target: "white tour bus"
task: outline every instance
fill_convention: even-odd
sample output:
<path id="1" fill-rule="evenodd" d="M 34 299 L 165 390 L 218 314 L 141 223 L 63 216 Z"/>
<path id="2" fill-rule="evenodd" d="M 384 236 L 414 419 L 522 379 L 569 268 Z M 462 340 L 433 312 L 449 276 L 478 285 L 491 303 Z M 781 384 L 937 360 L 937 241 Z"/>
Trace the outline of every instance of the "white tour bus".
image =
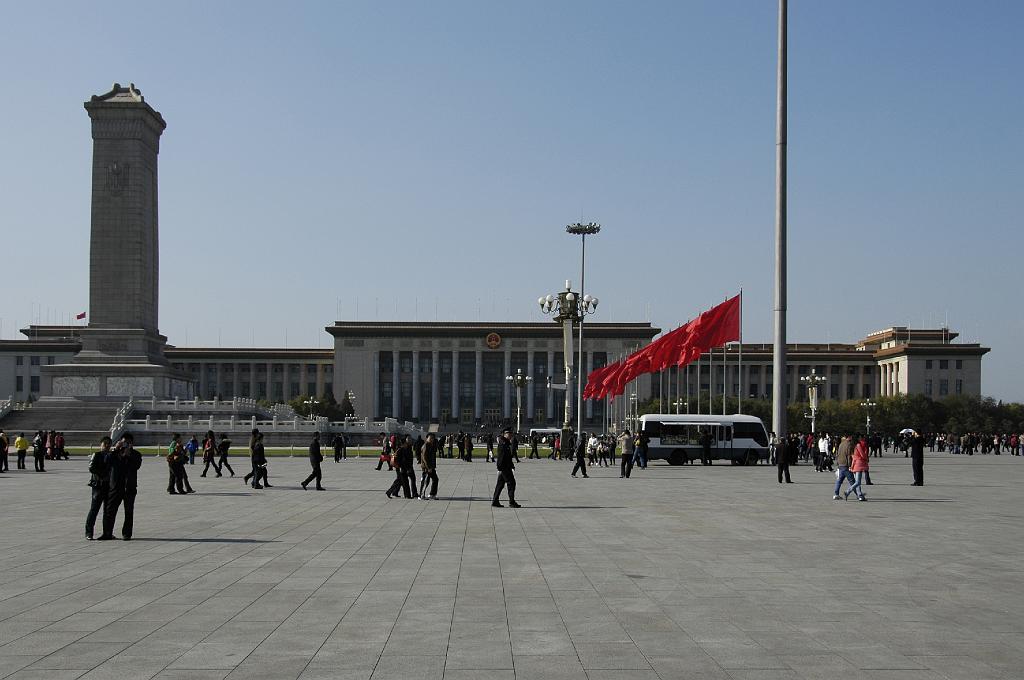
<path id="1" fill-rule="evenodd" d="M 560 436 L 561 432 L 561 428 L 531 428 L 530 433 L 531 438 L 536 433 L 541 439 L 541 444 L 551 446 L 553 446 L 556 437 Z"/>
<path id="2" fill-rule="evenodd" d="M 664 414 L 649 414 L 641 416 L 641 429 L 649 438 L 648 459 L 664 459 L 672 465 L 679 465 L 702 458 L 702 437 L 710 434 L 711 442 L 710 454 L 712 459 L 729 460 L 732 464 L 753 465 L 766 455 L 768 447 L 768 434 L 761 420 L 755 416 L 741 415 Z"/>

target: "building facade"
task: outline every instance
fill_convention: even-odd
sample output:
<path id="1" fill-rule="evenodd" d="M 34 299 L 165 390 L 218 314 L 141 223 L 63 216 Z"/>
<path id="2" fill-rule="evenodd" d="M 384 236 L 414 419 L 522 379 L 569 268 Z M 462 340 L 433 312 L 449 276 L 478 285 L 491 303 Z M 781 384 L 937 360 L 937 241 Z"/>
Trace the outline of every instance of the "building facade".
<path id="1" fill-rule="evenodd" d="M 172 368 L 191 379 L 196 395 L 204 399 L 242 397 L 279 403 L 301 397 L 350 396 L 358 416 L 454 426 L 495 425 L 513 421 L 519 406 L 526 426 L 559 425 L 564 417 L 564 392 L 548 386 L 565 384 L 561 328 L 555 323 L 505 323 L 337 322 L 325 329 L 334 339 L 333 349 L 242 348 L 184 348 L 167 346 L 164 353 Z M 952 395 L 982 395 L 982 357 L 991 350 L 980 345 L 955 342 L 957 334 L 946 329 L 913 329 L 894 327 L 869 334 L 857 343 L 795 343 L 787 346 L 786 402 L 807 401 L 806 385 L 800 379 L 813 373 L 827 378 L 818 398 L 835 400 L 866 399 L 903 394 L 918 394 L 937 399 Z M 737 343 L 707 354 L 689 366 L 639 378 L 635 392 L 641 400 L 660 396 L 680 410 L 697 410 L 697 400 L 723 397 L 770 398 L 772 391 L 772 345 L 745 343 L 741 353 Z M 33 326 L 22 331 L 26 339 L 0 341 L 0 397 L 23 401 L 47 395 L 42 367 L 67 361 L 80 350 L 79 327 Z M 647 323 L 587 323 L 584 328 L 583 376 L 646 345 L 661 331 Z M 607 408 L 618 417 L 625 411 L 625 395 L 612 402 L 585 402 L 584 423 L 602 423 Z M 505 378 L 520 371 L 533 379 L 522 390 L 518 405 L 516 388 Z"/>

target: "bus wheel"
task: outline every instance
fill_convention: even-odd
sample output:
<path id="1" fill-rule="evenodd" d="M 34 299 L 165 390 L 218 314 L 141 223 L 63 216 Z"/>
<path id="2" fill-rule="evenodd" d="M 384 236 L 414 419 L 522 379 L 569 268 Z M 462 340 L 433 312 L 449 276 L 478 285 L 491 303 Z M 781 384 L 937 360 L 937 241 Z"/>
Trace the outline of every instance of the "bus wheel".
<path id="1" fill-rule="evenodd" d="M 673 452 L 668 459 L 668 463 L 673 466 L 679 466 L 684 464 L 685 460 L 685 453 Z"/>
<path id="2" fill-rule="evenodd" d="M 752 450 L 747 450 L 745 464 L 749 466 L 753 466 L 757 464 L 759 459 L 757 452 Z"/>

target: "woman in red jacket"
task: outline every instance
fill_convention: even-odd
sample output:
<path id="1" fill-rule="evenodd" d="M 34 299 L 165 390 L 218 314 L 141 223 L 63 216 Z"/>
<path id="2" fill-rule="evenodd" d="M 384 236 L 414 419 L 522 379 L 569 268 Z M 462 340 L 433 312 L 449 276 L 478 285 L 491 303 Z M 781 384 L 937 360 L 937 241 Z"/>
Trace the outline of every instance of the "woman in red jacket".
<path id="1" fill-rule="evenodd" d="M 858 434 L 855 438 L 857 442 L 853 455 L 851 470 L 855 475 L 856 480 L 854 485 L 846 492 L 847 496 L 852 491 L 856 492 L 859 501 L 865 501 L 867 500 L 862 490 L 862 485 L 869 468 L 869 458 L 867 442 L 864 437 Z"/>

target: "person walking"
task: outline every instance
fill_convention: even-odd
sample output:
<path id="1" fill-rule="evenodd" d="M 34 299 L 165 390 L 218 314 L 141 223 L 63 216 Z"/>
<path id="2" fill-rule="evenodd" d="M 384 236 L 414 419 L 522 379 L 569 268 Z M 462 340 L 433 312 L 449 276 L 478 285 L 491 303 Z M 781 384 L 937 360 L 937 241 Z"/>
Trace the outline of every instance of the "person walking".
<path id="1" fill-rule="evenodd" d="M 220 469 L 216 461 L 216 457 L 217 447 L 214 432 L 211 430 L 206 433 L 202 444 L 204 468 L 200 476 L 205 478 L 211 465 L 213 466 L 217 477 L 222 476 Z"/>
<path id="2" fill-rule="evenodd" d="M 466 462 L 472 462 L 473 458 L 474 444 L 472 435 L 469 433 L 464 434 L 465 446 Z"/>
<path id="3" fill-rule="evenodd" d="M 334 451 L 334 458 L 336 463 L 346 459 L 347 459 L 347 440 L 343 432 L 335 435 L 333 443 Z"/>
<path id="4" fill-rule="evenodd" d="M 218 477 L 222 476 L 222 471 L 226 468 L 232 477 L 235 475 L 228 461 L 229 452 L 231 443 L 226 434 L 222 433 L 220 441 L 217 446 L 217 450 L 219 455 L 218 466 Z"/>
<path id="5" fill-rule="evenodd" d="M 251 471 L 244 476 L 243 481 L 246 485 L 250 484 L 250 479 L 256 479 L 258 470 L 257 467 L 257 460 L 255 447 L 257 440 L 257 436 L 260 433 L 258 429 L 253 429 L 251 432 L 249 443 Z"/>
<path id="6" fill-rule="evenodd" d="M 8 459 L 9 451 L 9 440 L 6 434 L 2 428 L 0 428 L 0 472 L 7 472 L 9 469 Z"/>
<path id="7" fill-rule="evenodd" d="M 504 507 L 500 502 L 500 495 L 503 489 L 507 488 L 509 506 L 513 508 L 523 507 L 515 501 L 516 480 L 515 479 L 511 445 L 511 430 L 507 428 L 502 433 L 502 437 L 498 444 L 496 463 L 498 477 L 492 500 L 492 507 Z"/>
<path id="8" fill-rule="evenodd" d="M 494 462 L 494 452 L 495 438 L 494 433 L 489 431 L 483 437 L 486 449 L 487 462 Z"/>
<path id="9" fill-rule="evenodd" d="M 583 478 L 588 478 L 586 467 L 586 449 L 588 440 L 585 433 L 581 433 L 577 440 L 575 451 L 575 464 L 571 473 L 572 478 L 576 477 L 577 472 L 582 472 Z"/>
<path id="10" fill-rule="evenodd" d="M 915 433 L 911 440 L 911 445 L 910 447 L 913 479 L 912 485 L 917 486 L 923 486 L 923 468 L 924 446 L 924 437 L 919 433 Z"/>
<path id="11" fill-rule="evenodd" d="M 168 444 L 166 459 L 168 467 L 168 484 L 167 491 L 169 495 L 185 494 L 182 478 L 177 473 L 177 461 L 179 455 L 184 455 L 182 446 L 180 442 L 180 435 L 176 433 L 172 435 L 172 441 Z"/>
<path id="12" fill-rule="evenodd" d="M 778 481 L 781 484 L 785 478 L 785 483 L 792 483 L 789 467 L 792 459 L 797 455 L 797 441 L 791 436 L 787 437 L 782 437 L 776 450 Z M 707 435 L 709 439 L 711 435 Z"/>
<path id="13" fill-rule="evenodd" d="M 843 497 L 845 501 L 855 484 L 855 478 L 850 469 L 852 462 L 854 446 L 851 436 L 842 436 L 836 454 L 837 478 L 835 482 L 833 500 L 839 500 L 843 482 L 846 481 L 849 487 Z"/>
<path id="14" fill-rule="evenodd" d="M 44 460 L 45 450 L 45 442 L 42 430 L 37 432 L 33 440 L 33 449 L 35 472 L 45 472 Z"/>
<path id="15" fill-rule="evenodd" d="M 429 433 L 420 454 L 420 463 L 422 468 L 423 476 L 420 487 L 420 497 L 424 500 L 436 499 L 436 495 L 438 487 L 439 481 L 436 471 L 436 460 L 439 447 L 434 433 Z M 427 491 L 427 482 L 430 481 L 431 485 L 429 493 Z"/>
<path id="16" fill-rule="evenodd" d="M 17 453 L 17 469 L 26 469 L 26 456 L 27 450 L 30 444 L 23 433 L 19 433 L 14 445 Z"/>
<path id="17" fill-rule="evenodd" d="M 532 432 L 529 436 L 530 444 L 531 449 L 528 458 L 532 459 L 534 458 L 538 459 L 540 458 L 538 450 L 538 447 L 540 439 L 540 435 L 536 432 Z"/>
<path id="18" fill-rule="evenodd" d="M 188 465 L 194 465 L 195 456 L 200 447 L 199 441 L 194 434 L 185 445 L 185 449 L 188 456 Z"/>
<path id="19" fill-rule="evenodd" d="M 263 488 L 273 488 L 269 483 L 268 470 L 268 461 L 266 455 L 264 444 L 264 434 L 261 432 L 257 432 L 254 443 L 252 447 L 252 454 L 254 469 L 254 474 L 252 488 L 258 489 Z"/>
<path id="20" fill-rule="evenodd" d="M 311 473 L 301 484 L 303 490 L 307 490 L 307 486 L 311 481 L 315 480 L 316 484 L 316 490 L 325 490 L 321 484 L 322 479 L 321 464 L 323 460 L 320 443 L 320 436 L 319 432 L 315 432 L 309 447 L 309 459 L 312 469 Z"/>
<path id="21" fill-rule="evenodd" d="M 133 534 L 134 506 L 137 493 L 137 475 L 142 463 L 142 455 L 134 447 L 134 439 L 132 433 L 125 433 L 118 444 L 107 457 L 109 472 L 109 493 L 103 517 L 103 535 L 112 538 L 118 510 L 122 502 L 124 506 L 124 519 L 122 527 L 122 540 L 131 540 Z"/>
<path id="22" fill-rule="evenodd" d="M 635 445 L 633 436 L 627 428 L 621 437 L 623 450 L 622 453 L 620 467 L 620 478 L 629 478 L 633 466 L 634 450 Z"/>
<path id="23" fill-rule="evenodd" d="M 867 444 L 864 438 L 858 434 L 855 438 L 856 442 L 853 455 L 851 470 L 855 476 L 855 482 L 854 487 L 857 492 L 858 501 L 867 501 L 866 497 L 862 489 L 869 467 L 869 453 Z"/>
<path id="24" fill-rule="evenodd" d="M 109 490 L 109 472 L 107 458 L 110 452 L 111 440 L 110 436 L 104 436 L 101 441 L 100 450 L 95 452 L 91 455 L 88 469 L 90 473 L 91 503 L 86 519 L 85 528 L 85 538 L 93 541 L 94 528 L 97 517 L 107 501 Z"/>
<path id="25" fill-rule="evenodd" d="M 395 480 L 386 492 L 386 495 L 389 499 L 398 496 L 400 490 L 404 492 L 404 497 L 408 499 L 413 497 L 410 491 L 409 478 L 405 470 L 411 470 L 413 457 L 411 437 L 406 436 L 394 451 L 392 462 L 392 466 L 396 474 Z"/>
<path id="26" fill-rule="evenodd" d="M 705 430 L 700 437 L 701 450 L 702 452 L 701 459 L 702 465 L 712 465 L 713 463 L 711 456 L 711 452 L 712 434 Z M 787 475 L 788 473 L 788 462 L 787 464 Z M 781 480 L 781 471 L 780 473 L 780 482 Z"/>

